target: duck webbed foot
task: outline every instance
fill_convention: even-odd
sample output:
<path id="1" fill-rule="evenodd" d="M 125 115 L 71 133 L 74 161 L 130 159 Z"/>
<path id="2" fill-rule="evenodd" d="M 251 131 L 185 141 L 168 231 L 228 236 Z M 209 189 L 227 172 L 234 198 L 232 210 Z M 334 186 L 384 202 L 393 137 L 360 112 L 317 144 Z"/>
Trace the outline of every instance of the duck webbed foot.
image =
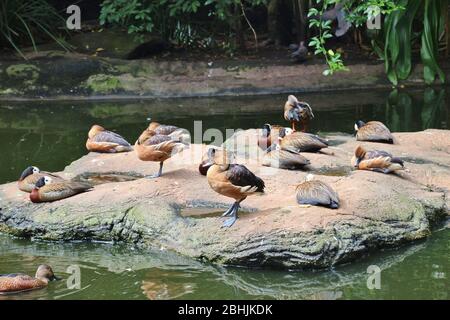
<path id="1" fill-rule="evenodd" d="M 240 207 L 240 206 L 239 202 L 236 202 L 221 216 L 225 217 L 225 216 L 229 217 L 228 216 L 231 218 L 226 219 L 223 224 L 222 227 L 226 227 L 227 228 L 232 226 L 236 221 L 238 217 L 237 213 Z"/>
<path id="2" fill-rule="evenodd" d="M 163 162 L 160 162 L 160 167 L 158 172 L 152 175 L 146 176 L 146 178 L 152 179 L 160 177 L 162 174 Z"/>

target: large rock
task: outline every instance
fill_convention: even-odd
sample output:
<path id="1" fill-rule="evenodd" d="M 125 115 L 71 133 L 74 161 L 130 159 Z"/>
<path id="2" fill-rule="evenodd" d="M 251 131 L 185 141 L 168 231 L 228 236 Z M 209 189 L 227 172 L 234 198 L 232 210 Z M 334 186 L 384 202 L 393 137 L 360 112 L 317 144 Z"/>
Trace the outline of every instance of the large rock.
<path id="1" fill-rule="evenodd" d="M 76 161 L 66 168 L 62 174 L 69 178 L 108 182 L 96 186 L 93 191 L 53 203 L 33 204 L 28 199 L 28 195 L 19 191 L 14 182 L 0 186 L 1 209 L 0 214 L 0 230 L 11 234 L 48 240 L 111 240 L 132 243 L 148 248 L 165 249 L 202 260 L 232 265 L 295 268 L 313 267 L 320 268 L 352 260 L 371 250 L 398 245 L 428 236 L 435 224 L 446 219 L 449 203 L 447 191 L 450 187 L 450 131 L 428 130 L 423 132 L 394 134 L 398 144 L 388 145 L 363 143 L 368 147 L 384 149 L 404 158 L 408 171 L 389 175 L 351 170 L 348 162 L 357 143 L 352 136 L 328 136 L 333 146 L 326 150 L 327 154 L 305 154 L 313 163 L 308 170 L 316 173 L 316 178 L 328 182 L 339 192 L 342 206 L 337 210 L 316 207 L 300 208 L 295 200 L 295 187 L 308 172 L 279 170 L 261 167 L 255 159 L 245 160 L 243 155 L 255 149 L 250 148 L 245 152 L 238 152 L 237 159 L 263 178 L 267 186 L 265 195 L 250 197 L 244 201 L 240 218 L 231 229 L 221 229 L 222 219 L 217 215 L 230 205 L 232 200 L 219 195 L 210 189 L 205 177 L 198 174 L 198 158 L 205 146 L 196 145 L 166 162 L 164 177 L 152 180 L 139 178 L 157 170 L 157 164 L 139 161 L 133 152 L 122 154 L 90 154 Z M 249 130 L 236 135 L 254 142 L 257 130 Z M 226 145 L 232 148 L 229 140 Z"/>

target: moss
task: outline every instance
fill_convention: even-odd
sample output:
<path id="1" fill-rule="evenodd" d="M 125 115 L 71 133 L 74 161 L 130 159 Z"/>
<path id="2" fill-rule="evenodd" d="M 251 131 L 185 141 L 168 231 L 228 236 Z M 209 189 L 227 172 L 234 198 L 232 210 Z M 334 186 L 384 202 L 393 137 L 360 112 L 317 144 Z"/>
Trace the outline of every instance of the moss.
<path id="1" fill-rule="evenodd" d="M 16 89 L 8 88 L 4 89 L 0 89 L 0 96 L 3 95 L 16 95 L 20 94 L 20 91 Z"/>
<path id="2" fill-rule="evenodd" d="M 39 78 L 40 70 L 37 66 L 30 64 L 16 64 L 9 66 L 6 70 L 6 74 L 11 78 L 17 79 L 19 80 L 23 80 L 24 84 L 29 85 L 34 84 L 37 80 Z"/>
<path id="3" fill-rule="evenodd" d="M 116 92 L 122 89 L 122 85 L 120 81 L 117 77 L 111 75 L 101 74 L 97 74 L 89 77 L 86 83 L 86 87 L 91 90 L 95 93 L 105 94 L 112 93 Z"/>

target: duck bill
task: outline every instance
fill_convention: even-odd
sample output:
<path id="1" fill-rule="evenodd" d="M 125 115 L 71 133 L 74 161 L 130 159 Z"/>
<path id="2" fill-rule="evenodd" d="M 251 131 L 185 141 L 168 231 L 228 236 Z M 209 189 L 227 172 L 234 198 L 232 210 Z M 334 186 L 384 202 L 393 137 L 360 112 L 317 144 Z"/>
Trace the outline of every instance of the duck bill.
<path id="1" fill-rule="evenodd" d="M 212 161 L 208 161 L 208 162 L 202 164 L 202 167 L 209 167 L 213 165 L 214 163 Z"/>

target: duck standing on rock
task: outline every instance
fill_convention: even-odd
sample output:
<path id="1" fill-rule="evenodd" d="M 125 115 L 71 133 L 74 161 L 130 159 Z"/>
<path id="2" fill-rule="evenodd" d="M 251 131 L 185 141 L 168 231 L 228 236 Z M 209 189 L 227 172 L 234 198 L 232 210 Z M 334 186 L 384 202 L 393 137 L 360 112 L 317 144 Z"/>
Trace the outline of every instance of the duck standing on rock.
<path id="1" fill-rule="evenodd" d="M 207 179 L 210 186 L 214 191 L 222 195 L 235 199 L 234 203 L 227 211 L 223 213 L 222 217 L 230 217 L 224 222 L 223 227 L 231 227 L 236 221 L 238 217 L 237 213 L 240 207 L 240 203 L 247 198 L 247 196 L 257 193 L 263 193 L 265 186 L 264 181 L 251 172 L 250 170 L 243 165 L 229 163 L 229 158 L 226 152 L 210 149 L 208 152 L 209 162 L 204 165 L 211 165 L 207 172 Z"/>
<path id="2" fill-rule="evenodd" d="M 35 187 L 35 185 L 39 179 L 45 176 L 49 176 L 55 181 L 61 182 L 66 180 L 61 177 L 48 172 L 42 171 L 36 166 L 30 166 L 24 170 L 21 175 L 18 181 L 18 188 L 22 191 L 30 193 Z"/>
<path id="3" fill-rule="evenodd" d="M 370 121 L 366 123 L 360 120 L 355 123 L 356 139 L 359 141 L 381 142 L 386 143 L 393 144 L 394 138 L 391 133 L 389 129 L 381 122 L 377 121 Z"/>
<path id="4" fill-rule="evenodd" d="M 274 143 L 278 143 L 279 133 L 281 129 L 284 129 L 284 134 L 287 135 L 293 132 L 292 129 L 276 125 L 264 124 L 261 135 L 258 138 L 258 145 L 262 150 L 266 150 Z"/>
<path id="5" fill-rule="evenodd" d="M 284 129 L 280 129 L 279 144 L 282 150 L 290 151 L 294 153 L 305 152 L 317 152 L 324 148 L 328 148 L 328 144 L 327 140 L 316 135 L 308 133 L 302 132 L 297 131 L 287 135 Z"/>
<path id="6" fill-rule="evenodd" d="M 52 268 L 47 265 L 40 265 L 36 271 L 35 278 L 28 275 L 19 273 L 13 274 L 0 274 L 0 294 L 11 294 L 23 292 L 32 290 L 41 289 L 47 286 L 50 281 L 58 280 L 54 274 Z"/>
<path id="7" fill-rule="evenodd" d="M 130 143 L 123 138 L 123 137 L 116 133 L 109 131 L 98 125 L 93 125 L 88 133 L 88 138 L 86 143 L 86 147 L 88 151 L 107 153 L 112 153 L 125 152 L 132 151 L 132 147 Z"/>
<path id="8" fill-rule="evenodd" d="M 351 161 L 352 166 L 360 170 L 366 170 L 379 172 L 384 173 L 390 173 L 395 171 L 404 169 L 404 163 L 401 159 L 394 157 L 389 153 L 385 151 L 376 150 L 370 151 L 366 151 L 362 146 L 358 146 L 355 151 L 355 153 Z"/>
<path id="9" fill-rule="evenodd" d="M 154 130 L 146 129 L 137 140 L 135 144 L 135 150 L 140 160 L 145 161 L 152 161 L 161 163 L 158 173 L 148 176 L 148 178 L 156 178 L 161 176 L 164 161 L 165 161 L 174 155 L 182 151 L 188 147 L 187 143 L 183 142 L 183 137 L 179 136 L 174 136 L 159 134 L 157 134 Z"/>
<path id="10" fill-rule="evenodd" d="M 312 174 L 308 174 L 304 182 L 298 185 L 296 189 L 297 191 L 297 201 L 300 205 L 305 206 L 321 206 L 328 207 L 332 209 L 337 209 L 339 206 L 339 198 L 337 192 L 326 183 L 318 180 L 314 180 L 314 176 Z"/>
<path id="11" fill-rule="evenodd" d="M 83 192 L 89 191 L 93 187 L 90 185 L 85 183 L 73 181 L 54 181 L 50 176 L 44 176 L 37 181 L 35 187 L 30 194 L 30 200 L 34 203 L 46 202 L 50 202 L 59 200 L 67 198 Z"/>
<path id="12" fill-rule="evenodd" d="M 287 121 L 291 122 L 293 132 L 296 131 L 295 124 L 299 122 L 301 123 L 303 127 L 302 131 L 305 132 L 307 128 L 308 121 L 314 118 L 314 113 L 313 115 L 312 109 L 308 103 L 304 102 L 299 102 L 297 98 L 293 95 L 289 95 L 284 107 L 284 117 Z"/>

